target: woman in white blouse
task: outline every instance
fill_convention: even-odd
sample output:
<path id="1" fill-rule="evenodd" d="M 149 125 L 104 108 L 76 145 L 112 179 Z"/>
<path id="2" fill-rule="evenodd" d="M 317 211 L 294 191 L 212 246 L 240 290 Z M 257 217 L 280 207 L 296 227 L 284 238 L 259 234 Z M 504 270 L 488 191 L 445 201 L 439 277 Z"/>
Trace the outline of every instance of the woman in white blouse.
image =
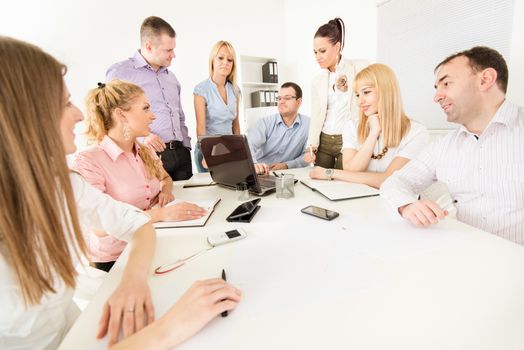
<path id="1" fill-rule="evenodd" d="M 120 331 L 125 339 L 117 345 L 127 348 L 168 348 L 185 340 L 222 311 L 234 308 L 239 299 L 240 292 L 219 279 L 197 282 L 159 321 L 154 321 L 152 302 L 147 280 L 155 244 L 155 233 L 149 217 L 135 208 L 115 201 L 91 187 L 77 174 L 71 174 L 64 155 L 76 151 L 74 129 L 75 124 L 84 119 L 81 113 L 69 100 L 69 95 L 63 80 L 64 66 L 37 47 L 11 38 L 0 37 L 0 133 L 4 136 L 0 146 L 0 208 L 0 301 L 0 349 L 56 349 L 79 313 L 72 299 L 76 273 L 75 266 L 81 256 L 87 253 L 81 230 L 88 228 L 104 229 L 120 239 L 127 239 L 133 242 L 121 282 L 105 305 L 100 323 L 99 338 L 109 334 L 109 346 L 116 344 Z"/>
<path id="2" fill-rule="evenodd" d="M 343 136 L 343 170 L 315 167 L 310 173 L 311 177 L 317 179 L 334 179 L 357 183 L 362 183 L 379 189 L 383 181 L 395 171 L 401 168 L 429 143 L 429 135 L 427 129 L 421 124 L 407 117 L 404 112 L 398 82 L 394 73 L 388 66 L 381 64 L 372 64 L 361 71 L 356 75 L 353 86 L 360 110 L 359 121 L 356 128 L 352 123 L 347 123 Z"/>
<path id="3" fill-rule="evenodd" d="M 304 160 L 309 163 L 314 163 L 320 167 L 342 169 L 342 133 L 347 123 L 357 119 L 358 108 L 352 88 L 352 83 L 355 76 L 363 67 L 367 66 L 368 62 L 361 60 L 349 60 L 341 55 L 344 46 L 345 36 L 345 28 L 343 20 L 338 17 L 319 27 L 314 36 L 314 52 L 316 60 L 322 70 L 313 80 L 311 97 L 312 105 L 310 127 Z"/>

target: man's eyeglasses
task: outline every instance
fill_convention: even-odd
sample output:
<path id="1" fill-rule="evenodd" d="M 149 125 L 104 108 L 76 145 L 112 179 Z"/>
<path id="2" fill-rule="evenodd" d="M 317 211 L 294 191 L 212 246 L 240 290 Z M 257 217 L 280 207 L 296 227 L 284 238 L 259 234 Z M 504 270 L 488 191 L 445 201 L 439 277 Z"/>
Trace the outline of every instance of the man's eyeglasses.
<path id="1" fill-rule="evenodd" d="M 287 96 L 278 96 L 276 97 L 276 101 L 278 102 L 282 100 L 286 101 L 290 101 L 292 99 L 297 99 L 297 96 L 285 95 Z"/>

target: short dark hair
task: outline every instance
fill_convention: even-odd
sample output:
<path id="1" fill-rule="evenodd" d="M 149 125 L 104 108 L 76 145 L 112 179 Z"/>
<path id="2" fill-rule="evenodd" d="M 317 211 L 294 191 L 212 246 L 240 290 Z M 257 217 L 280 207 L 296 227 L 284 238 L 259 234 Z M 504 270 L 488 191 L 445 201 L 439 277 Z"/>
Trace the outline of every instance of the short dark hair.
<path id="1" fill-rule="evenodd" d="M 477 46 L 470 49 L 456 53 L 446 58 L 435 67 L 434 72 L 442 66 L 454 59 L 461 56 L 468 58 L 470 67 L 476 72 L 478 72 L 487 68 L 493 68 L 497 73 L 497 79 L 496 81 L 499 88 L 505 93 L 507 92 L 507 88 L 509 75 L 506 62 L 503 56 L 497 51 L 491 48 L 483 46 Z"/>
<path id="2" fill-rule="evenodd" d="M 299 85 L 293 82 L 287 82 L 283 84 L 282 83 L 281 88 L 293 88 L 297 99 L 302 98 L 302 90 Z"/>
<path id="3" fill-rule="evenodd" d="M 172 38 L 176 37 L 176 33 L 172 26 L 162 18 L 155 16 L 151 16 L 144 19 L 141 26 L 140 31 L 141 44 L 143 45 L 146 41 L 146 40 L 161 36 L 162 34 L 166 34 Z"/>
<path id="4" fill-rule="evenodd" d="M 318 28 L 314 36 L 314 38 L 320 37 L 327 38 L 332 45 L 334 45 L 340 41 L 341 45 L 340 51 L 344 48 L 345 34 L 345 27 L 344 23 L 342 19 L 338 17 L 336 17 Z"/>

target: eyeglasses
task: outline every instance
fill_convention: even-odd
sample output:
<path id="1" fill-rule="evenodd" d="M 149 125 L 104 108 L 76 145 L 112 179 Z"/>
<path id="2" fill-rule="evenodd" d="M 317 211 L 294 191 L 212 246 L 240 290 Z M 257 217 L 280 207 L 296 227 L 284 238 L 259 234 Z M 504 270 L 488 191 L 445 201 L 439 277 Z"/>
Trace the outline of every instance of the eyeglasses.
<path id="1" fill-rule="evenodd" d="M 287 96 L 278 96 L 276 97 L 276 101 L 278 102 L 282 100 L 286 101 L 290 101 L 292 99 L 297 99 L 297 96 L 285 95 Z"/>

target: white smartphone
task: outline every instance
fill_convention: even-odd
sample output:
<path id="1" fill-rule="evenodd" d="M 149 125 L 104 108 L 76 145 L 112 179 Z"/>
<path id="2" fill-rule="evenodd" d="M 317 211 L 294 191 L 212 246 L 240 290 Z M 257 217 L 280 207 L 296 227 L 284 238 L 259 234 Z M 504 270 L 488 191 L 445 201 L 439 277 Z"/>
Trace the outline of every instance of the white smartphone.
<path id="1" fill-rule="evenodd" d="M 235 229 L 221 233 L 208 236 L 207 238 L 208 244 L 214 247 L 215 246 L 222 245 L 231 242 L 239 240 L 244 238 L 248 236 L 247 235 L 246 231 L 240 228 L 237 229 Z"/>

